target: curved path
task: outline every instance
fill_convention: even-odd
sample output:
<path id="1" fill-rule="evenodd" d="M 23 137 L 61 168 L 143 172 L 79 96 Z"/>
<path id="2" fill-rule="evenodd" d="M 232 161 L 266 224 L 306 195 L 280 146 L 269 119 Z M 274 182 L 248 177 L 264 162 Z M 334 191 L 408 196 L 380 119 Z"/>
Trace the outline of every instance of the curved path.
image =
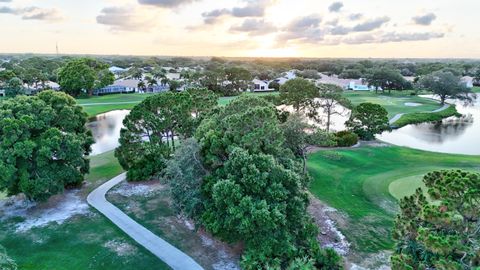
<path id="1" fill-rule="evenodd" d="M 407 113 L 399 113 L 401 114 L 396 114 L 394 117 L 389 120 L 389 124 L 391 125 L 395 123 L 397 121 L 404 115 Z M 447 109 L 452 105 L 449 104 L 445 104 L 440 108 L 430 112 L 431 113 L 435 113 L 443 111 Z"/>
<path id="2" fill-rule="evenodd" d="M 87 198 L 88 203 L 104 215 L 123 231 L 138 243 L 147 249 L 173 269 L 178 270 L 203 270 L 203 268 L 190 257 L 153 233 L 132 219 L 112 204 L 106 200 L 105 194 L 113 187 L 126 179 L 126 173 L 123 173 L 100 186 L 89 194 Z"/>

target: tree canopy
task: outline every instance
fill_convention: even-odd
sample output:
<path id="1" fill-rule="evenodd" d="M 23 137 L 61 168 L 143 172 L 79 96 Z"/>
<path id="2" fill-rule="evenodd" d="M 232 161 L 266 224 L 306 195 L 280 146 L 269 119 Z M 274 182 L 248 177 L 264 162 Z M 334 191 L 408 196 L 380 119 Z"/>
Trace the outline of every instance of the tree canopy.
<path id="1" fill-rule="evenodd" d="M 60 92 L 46 91 L 32 97 L 20 96 L 0 103 L 0 172 L 0 190 L 6 190 L 9 195 L 24 193 L 30 200 L 46 200 L 52 195 L 62 192 L 65 187 L 77 186 L 83 182 L 84 175 L 89 171 L 89 161 L 86 157 L 91 151 L 90 147 L 93 142 L 91 132 L 86 130 L 87 115 L 72 97 Z"/>
<path id="2" fill-rule="evenodd" d="M 375 138 L 375 135 L 390 129 L 389 124 L 388 113 L 385 108 L 380 105 L 371 103 L 361 103 L 353 109 L 349 120 L 345 123 L 348 128 L 358 135 L 361 139 L 366 140 L 371 140 Z"/>
<path id="3" fill-rule="evenodd" d="M 373 70 L 367 77 L 367 81 L 370 86 L 374 86 L 377 91 L 381 87 L 383 91 L 388 89 L 390 93 L 391 90 L 403 90 L 413 88 L 412 84 L 407 81 L 401 74 L 399 71 L 391 69 L 385 68 L 379 68 Z"/>
<path id="4" fill-rule="evenodd" d="M 334 261 L 328 269 L 337 269 L 339 258 L 335 253 L 326 254 L 318 245 L 316 239 L 317 229 L 306 212 L 308 201 L 306 187 L 310 178 L 302 172 L 302 166 L 294 157 L 290 150 L 284 147 L 285 140 L 275 108 L 272 104 L 263 99 L 247 96 L 241 96 L 225 107 L 219 108 L 204 120 L 197 130 L 196 135 L 201 147 L 200 151 L 204 168 L 208 169 L 210 173 L 205 177 L 202 186 L 202 192 L 204 200 L 204 211 L 200 220 L 207 230 L 229 242 L 242 242 L 246 245 L 241 264 L 243 269 L 285 268 L 297 258 L 311 258 L 315 266 L 319 268 L 325 267 L 324 260 L 327 256 Z"/>
<path id="5" fill-rule="evenodd" d="M 108 65 L 92 59 L 84 58 L 74 59 L 69 61 L 60 69 L 58 74 L 59 78 L 59 84 L 62 90 L 63 91 L 75 97 L 79 96 L 81 94 L 91 94 L 93 89 L 98 89 L 113 83 L 114 79 L 114 75 L 108 70 Z"/>
<path id="6" fill-rule="evenodd" d="M 310 101 L 318 96 L 318 90 L 316 86 L 311 82 L 307 80 L 301 78 L 297 78 L 288 81 L 280 87 L 280 96 L 284 103 L 288 105 L 292 105 L 297 112 L 305 108 L 309 105 Z"/>
<path id="7" fill-rule="evenodd" d="M 446 99 L 452 99 L 471 100 L 473 96 L 469 94 L 471 94 L 471 90 L 466 87 L 465 83 L 462 82 L 460 77 L 453 74 L 453 73 L 446 71 L 440 71 L 421 77 L 418 83 L 418 87 L 432 92 L 432 93 L 440 98 L 442 106 L 445 103 Z"/>
<path id="8" fill-rule="evenodd" d="M 414 195 L 402 199 L 400 203 L 401 213 L 396 217 L 394 237 L 397 241 L 396 253 L 391 258 L 393 270 L 408 269 L 478 269 L 480 263 L 480 174 L 456 170 L 449 171 L 436 171 L 425 175 L 423 181 L 427 187 L 428 199 L 419 188 Z"/>
<path id="9" fill-rule="evenodd" d="M 25 89 L 22 82 L 19 78 L 15 77 L 13 78 L 11 78 L 7 83 L 5 87 L 5 95 L 8 97 L 16 97 L 14 96 L 25 94 Z"/>
<path id="10" fill-rule="evenodd" d="M 166 166 L 165 162 L 175 150 L 176 146 L 176 140 L 190 137 L 199 123 L 197 117 L 212 109 L 213 104 L 211 99 L 213 93 L 204 89 L 200 91 L 195 90 L 183 92 L 166 92 L 149 97 L 134 107 L 130 113 L 124 120 L 124 127 L 121 131 L 120 142 L 120 147 L 116 149 L 115 154 L 123 168 L 128 171 L 127 176 L 128 180 L 134 181 L 147 180 L 161 172 Z M 194 96 L 197 100 L 193 101 Z"/>

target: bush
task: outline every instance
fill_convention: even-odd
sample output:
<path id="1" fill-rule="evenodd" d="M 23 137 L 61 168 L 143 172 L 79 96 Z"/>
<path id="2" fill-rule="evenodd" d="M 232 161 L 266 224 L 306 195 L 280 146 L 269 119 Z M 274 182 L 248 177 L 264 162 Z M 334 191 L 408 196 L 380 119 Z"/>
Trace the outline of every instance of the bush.
<path id="1" fill-rule="evenodd" d="M 324 130 L 318 129 L 313 132 L 315 133 L 310 134 L 307 139 L 309 144 L 312 145 L 320 147 L 333 147 L 337 146 L 337 144 L 335 135 Z"/>
<path id="2" fill-rule="evenodd" d="M 350 131 L 341 131 L 335 134 L 335 140 L 338 147 L 349 147 L 357 144 L 359 140 L 359 139 L 358 135 Z"/>

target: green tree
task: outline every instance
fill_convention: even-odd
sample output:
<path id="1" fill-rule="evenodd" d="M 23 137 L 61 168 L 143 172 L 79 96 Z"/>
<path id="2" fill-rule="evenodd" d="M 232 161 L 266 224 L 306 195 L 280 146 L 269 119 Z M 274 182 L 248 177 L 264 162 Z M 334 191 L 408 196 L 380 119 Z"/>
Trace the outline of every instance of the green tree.
<path id="1" fill-rule="evenodd" d="M 349 120 L 345 123 L 348 128 L 358 135 L 361 139 L 366 140 L 373 140 L 376 134 L 382 133 L 382 132 L 390 129 L 389 124 L 388 113 L 385 108 L 380 105 L 371 103 L 361 103 L 353 109 Z"/>
<path id="2" fill-rule="evenodd" d="M 4 248 L 0 245 L 0 269 L 3 270 L 18 270 L 17 265 L 14 260 L 11 259 L 7 254 Z"/>
<path id="3" fill-rule="evenodd" d="M 456 170 L 449 171 L 437 171 L 427 174 L 423 180 L 426 186 L 429 198 L 425 196 L 422 190 L 418 189 L 414 195 L 402 199 L 400 203 L 401 212 L 397 217 L 395 223 L 394 238 L 397 242 L 397 248 L 391 259 L 393 269 L 478 269 L 480 263 L 480 174 Z"/>
<path id="4" fill-rule="evenodd" d="M 25 94 L 25 89 L 22 82 L 19 78 L 15 77 L 8 81 L 5 87 L 5 95 L 8 97 L 14 97 L 18 95 L 22 95 Z"/>
<path id="5" fill-rule="evenodd" d="M 328 133 L 330 131 L 331 121 L 331 117 L 334 115 L 341 115 L 345 114 L 345 107 L 351 107 L 350 101 L 343 96 L 343 89 L 338 86 L 330 84 L 320 84 L 318 87 L 318 94 L 316 99 L 312 99 L 310 105 L 307 110 L 307 116 L 314 120 L 318 123 L 322 123 L 323 120 L 319 113 L 319 109 L 323 110 L 324 114 L 327 116 L 326 125 L 326 129 Z"/>
<path id="6" fill-rule="evenodd" d="M 233 91 L 236 93 L 241 92 L 247 89 L 249 84 L 252 79 L 253 78 L 251 73 L 247 69 L 240 67 L 229 67 L 231 68 L 226 68 L 224 72 L 225 72 L 226 80 L 230 81 L 232 86 Z"/>
<path id="7" fill-rule="evenodd" d="M 133 181 L 147 180 L 158 175 L 165 167 L 165 160 L 169 158 L 172 152 L 175 151 L 175 141 L 179 136 L 188 137 L 192 134 L 194 128 L 192 119 L 191 104 L 192 102 L 190 96 L 185 92 L 180 93 L 166 92 L 149 97 L 134 107 L 123 123 L 124 127 L 121 131 L 121 135 L 119 140 L 120 145 L 115 151 L 115 155 L 124 169 L 128 171 L 127 176 L 128 180 Z"/>
<path id="8" fill-rule="evenodd" d="M 413 86 L 407 81 L 404 78 L 399 71 L 391 69 L 385 68 L 380 68 L 378 69 L 374 69 L 367 77 L 367 81 L 369 85 L 375 87 L 376 91 L 381 87 L 383 91 L 387 90 L 391 93 L 391 90 L 405 90 Z"/>
<path id="9" fill-rule="evenodd" d="M 67 62 L 58 72 L 59 84 L 62 90 L 63 91 L 75 97 L 76 97 L 82 94 L 92 94 L 93 89 L 98 89 L 104 87 L 113 83 L 115 77 L 108 69 L 108 65 L 93 59 L 85 58 L 80 58 L 76 59 L 73 59 Z"/>
<path id="10" fill-rule="evenodd" d="M 298 112 L 304 109 L 309 105 L 312 100 L 318 96 L 318 90 L 315 85 L 307 80 L 298 78 L 287 81 L 280 89 L 280 96 L 284 103 L 288 105 L 292 105 L 294 109 Z"/>
<path id="11" fill-rule="evenodd" d="M 191 104 L 192 112 L 196 118 L 202 119 L 205 113 L 206 113 L 213 109 L 218 103 L 218 96 L 214 92 L 207 89 L 201 88 L 191 88 L 186 91 L 191 97 L 192 102 Z"/>
<path id="12" fill-rule="evenodd" d="M 196 135 L 200 142 L 203 167 L 210 171 L 203 180 L 202 193 L 204 200 L 204 211 L 200 220 L 208 231 L 229 242 L 243 242 L 245 246 L 241 264 L 243 269 L 285 268 L 297 258 L 312 258 L 316 267 L 321 268 L 326 266 L 322 261 L 325 257 L 316 240 L 317 229 L 306 212 L 308 201 L 306 187 L 310 178 L 302 172 L 302 167 L 289 149 L 285 148 L 285 138 L 277 116 L 276 108 L 264 99 L 243 95 L 225 107 L 218 107 L 202 123 L 197 130 Z M 330 269 L 338 269 L 335 262 Z"/>
<path id="13" fill-rule="evenodd" d="M 85 94 L 92 90 L 95 84 L 95 78 L 96 78 L 94 70 L 89 66 L 84 59 L 74 59 L 69 61 L 66 65 L 61 68 L 58 74 L 59 78 L 59 84 L 62 90 L 63 91 L 75 97 L 79 96 L 81 94 Z"/>
<path id="14" fill-rule="evenodd" d="M 193 138 L 186 139 L 176 151 L 172 159 L 167 162 L 167 166 L 164 172 L 163 179 L 169 184 L 171 193 L 175 208 L 188 217 L 197 220 L 203 211 L 203 199 L 201 191 L 203 181 L 203 177 L 209 172 L 202 165 L 200 153 L 200 147 L 197 141 Z"/>
<path id="15" fill-rule="evenodd" d="M 93 142 L 91 132 L 86 129 L 87 115 L 72 97 L 60 92 L 45 91 L 34 97 L 20 96 L 0 103 L 0 172 L 0 190 L 6 190 L 9 195 L 24 193 L 30 200 L 46 200 L 52 195 L 62 192 L 65 187 L 77 186 L 83 182 L 84 176 L 89 170 L 89 161 L 86 156 L 91 152 L 90 146 Z"/>
<path id="16" fill-rule="evenodd" d="M 446 99 L 459 99 L 469 101 L 474 97 L 471 94 L 471 90 L 467 88 L 465 84 L 461 80 L 460 76 L 456 76 L 450 72 L 439 71 L 425 76 L 421 77 L 417 85 L 419 88 L 424 89 L 430 91 L 435 95 L 439 97 L 442 105 L 445 104 Z"/>

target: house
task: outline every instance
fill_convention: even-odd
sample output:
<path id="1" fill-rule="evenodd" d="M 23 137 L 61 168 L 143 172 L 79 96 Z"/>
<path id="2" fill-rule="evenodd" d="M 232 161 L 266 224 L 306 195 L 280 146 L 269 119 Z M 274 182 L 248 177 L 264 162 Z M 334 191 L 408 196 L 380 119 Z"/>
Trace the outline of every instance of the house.
<path id="1" fill-rule="evenodd" d="M 135 79 L 128 79 L 124 80 L 118 80 L 116 81 L 111 85 L 104 87 L 103 88 L 94 90 L 94 95 L 100 95 L 118 93 L 130 93 L 139 92 L 139 88 L 138 85 L 140 81 Z"/>
<path id="2" fill-rule="evenodd" d="M 255 79 L 252 81 L 253 85 L 253 92 L 262 92 L 275 91 L 275 89 L 269 87 L 270 82 L 262 80 Z"/>
<path id="3" fill-rule="evenodd" d="M 368 91 L 372 90 L 372 88 L 366 85 L 357 84 L 354 82 L 350 82 L 347 88 L 348 90 L 359 91 Z"/>
<path id="4" fill-rule="evenodd" d="M 0 95 L 1 97 L 5 97 L 6 93 L 5 95 L 5 90 L 4 89 L 0 89 Z"/>
<path id="5" fill-rule="evenodd" d="M 123 73 L 129 70 L 127 69 L 122 68 L 115 66 L 113 66 L 109 68 L 109 71 L 116 75 Z"/>
<path id="6" fill-rule="evenodd" d="M 285 72 L 283 76 L 278 78 L 274 80 L 276 82 L 280 85 L 282 85 L 286 83 L 288 81 L 296 78 L 296 71 L 292 70 Z"/>
<path id="7" fill-rule="evenodd" d="M 468 88 L 473 88 L 474 84 L 474 78 L 470 76 L 465 76 L 461 78 L 461 80 L 465 85 Z"/>

